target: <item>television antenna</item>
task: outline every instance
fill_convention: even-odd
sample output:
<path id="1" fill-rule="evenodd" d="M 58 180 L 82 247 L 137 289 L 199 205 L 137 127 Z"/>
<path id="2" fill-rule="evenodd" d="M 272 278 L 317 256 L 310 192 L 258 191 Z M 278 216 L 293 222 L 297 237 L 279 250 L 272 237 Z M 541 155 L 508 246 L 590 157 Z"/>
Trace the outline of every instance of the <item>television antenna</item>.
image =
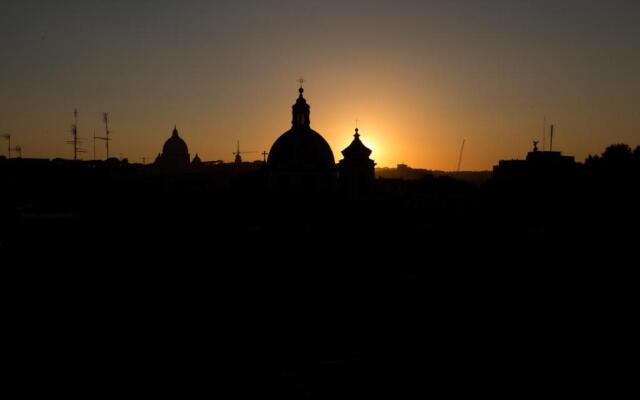
<path id="1" fill-rule="evenodd" d="M 106 153 L 106 159 L 109 159 L 109 143 L 112 139 L 108 136 L 112 131 L 109 130 L 109 113 L 104 111 L 103 116 L 103 121 L 105 125 L 105 136 L 103 137 L 96 137 L 96 139 L 104 140 L 105 141 Z"/>
<path id="2" fill-rule="evenodd" d="M 8 157 L 10 160 L 11 156 L 11 134 L 9 133 L 4 133 L 6 134 L 2 134 L 2 137 L 8 141 Z"/>
<path id="3" fill-rule="evenodd" d="M 74 160 L 77 160 L 78 153 L 83 153 L 87 151 L 83 149 L 80 146 L 82 143 L 78 135 L 78 125 L 77 121 L 78 113 L 77 109 L 74 109 L 74 122 L 71 128 L 72 137 L 72 141 L 67 141 L 67 144 L 73 145 L 74 155 Z"/>

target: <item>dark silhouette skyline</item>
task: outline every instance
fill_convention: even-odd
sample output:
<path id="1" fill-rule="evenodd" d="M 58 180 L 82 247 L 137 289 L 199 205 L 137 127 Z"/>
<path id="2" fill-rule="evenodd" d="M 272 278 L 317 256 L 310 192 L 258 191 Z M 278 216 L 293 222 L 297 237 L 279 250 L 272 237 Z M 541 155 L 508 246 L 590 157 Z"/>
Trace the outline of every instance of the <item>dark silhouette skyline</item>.
<path id="1" fill-rule="evenodd" d="M 558 387 L 556 380 L 535 375 L 541 370 L 564 378 L 607 380 L 614 359 L 607 354 L 624 352 L 634 332 L 625 326 L 632 302 L 619 302 L 618 284 L 609 278 L 634 266 L 625 254 L 637 245 L 640 151 L 618 143 L 567 170 L 554 159 L 529 157 L 506 179 L 498 176 L 479 185 L 425 173 L 414 179 L 378 178 L 355 197 L 358 186 L 327 193 L 273 192 L 264 162 L 197 164 L 171 170 L 117 160 L 89 161 L 0 158 L 0 177 L 5 192 L 0 201 L 0 249 L 11 272 L 29 276 L 11 297 L 22 299 L 11 307 L 11 343 L 22 343 L 13 366 L 59 388 L 77 387 L 77 379 L 95 389 L 111 371 L 175 382 L 181 395 L 215 382 L 214 394 L 229 391 L 239 397 L 267 395 L 282 398 L 359 398 L 380 395 L 405 399 L 441 388 L 464 391 L 460 378 L 493 392 L 504 387 L 505 378 L 518 390 L 530 387 L 542 393 Z M 166 390 L 166 383 L 150 381 L 147 391 Z M 74 373 L 73 383 L 63 378 L 54 367 Z M 109 378 L 109 389 L 123 385 L 121 378 Z"/>
<path id="2" fill-rule="evenodd" d="M 635 380 L 628 360 L 635 360 L 635 252 L 639 242 L 640 166 L 637 102 L 639 7 L 635 2 L 556 1 L 269 1 L 73 1 L 41 2 L 8 0 L 1 11 L 0 133 L 3 143 L 0 159 L 0 257 L 3 274 L 6 392 L 34 397 L 86 395 L 298 399 L 563 396 L 624 397 Z M 292 80 L 302 72 L 312 78 L 295 92 Z"/>

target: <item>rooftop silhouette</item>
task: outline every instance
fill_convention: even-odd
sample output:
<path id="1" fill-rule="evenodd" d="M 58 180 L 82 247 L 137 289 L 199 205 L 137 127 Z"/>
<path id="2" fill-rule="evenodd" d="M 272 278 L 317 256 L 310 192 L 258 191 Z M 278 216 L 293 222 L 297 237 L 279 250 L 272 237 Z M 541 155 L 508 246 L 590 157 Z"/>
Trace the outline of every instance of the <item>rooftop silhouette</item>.
<path id="1" fill-rule="evenodd" d="M 71 367 L 74 381 L 117 371 L 139 377 L 142 371 L 171 382 L 207 375 L 199 383 L 215 380 L 240 397 L 314 398 L 350 398 L 367 397 L 412 398 L 424 389 L 423 366 L 431 370 L 428 376 L 450 387 L 461 379 L 479 385 L 498 371 L 501 383 L 505 378 L 528 387 L 540 364 L 556 375 L 566 377 L 567 364 L 581 376 L 593 374 L 601 363 L 610 368 L 610 358 L 583 354 L 607 333 L 592 330 L 595 312 L 601 305 L 610 319 L 613 308 L 627 319 L 631 312 L 599 300 L 594 307 L 584 290 L 613 299 L 606 283 L 589 281 L 589 276 L 603 277 L 605 268 L 628 268 L 628 262 L 615 257 L 636 247 L 640 193 L 640 148 L 617 143 L 581 162 L 558 151 L 540 151 L 536 141 L 524 160 L 500 160 L 492 172 L 445 172 L 410 168 L 407 164 L 376 170 L 375 151 L 366 146 L 367 131 L 356 128 L 337 165 L 330 144 L 310 126 L 310 108 L 301 89 L 292 110 L 292 127 L 276 139 L 263 160 L 243 162 L 238 143 L 236 163 L 192 157 L 176 126 L 153 164 L 130 163 L 127 159 L 77 160 L 0 157 L 0 178 L 4 192 L 0 199 L 0 247 L 10 269 L 29 273 L 28 288 L 12 297 L 21 301 L 13 310 L 24 322 L 14 324 L 27 332 L 10 343 L 28 342 L 15 364 L 29 371 L 31 361 L 90 359 Z M 618 325 L 606 325 L 622 352 L 630 341 Z M 560 366 L 550 361 L 559 356 L 571 358 Z M 606 263 L 592 264 L 604 252 Z M 54 367 L 46 375 L 58 380 Z M 485 374 L 489 361 L 498 364 Z"/>

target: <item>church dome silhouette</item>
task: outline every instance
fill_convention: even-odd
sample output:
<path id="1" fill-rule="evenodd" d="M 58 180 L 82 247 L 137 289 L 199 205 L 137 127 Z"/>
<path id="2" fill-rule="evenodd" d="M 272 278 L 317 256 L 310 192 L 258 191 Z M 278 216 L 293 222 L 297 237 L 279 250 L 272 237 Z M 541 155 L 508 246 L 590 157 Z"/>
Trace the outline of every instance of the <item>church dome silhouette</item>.
<path id="1" fill-rule="evenodd" d="M 317 132 L 310 128 L 310 108 L 303 96 L 304 89 L 300 87 L 299 96 L 296 102 L 292 107 L 293 118 L 292 123 L 292 128 L 280 136 L 272 145 L 267 162 L 272 170 L 287 170 L 306 171 L 329 170 L 335 169 L 335 162 L 332 150 L 326 140 Z"/>
<path id="2" fill-rule="evenodd" d="M 181 156 L 189 153 L 188 148 L 186 143 L 183 139 L 179 137 L 177 127 L 174 126 L 174 131 L 173 129 L 172 135 L 165 143 L 163 147 L 162 153 L 169 156 Z"/>
<path id="3" fill-rule="evenodd" d="M 359 129 L 356 127 L 353 142 L 341 152 L 345 158 L 339 161 L 338 168 L 339 183 L 341 190 L 351 195 L 359 195 L 367 193 L 370 189 L 375 179 L 375 162 L 370 157 L 372 150 L 366 147 L 360 139 Z"/>
<path id="4" fill-rule="evenodd" d="M 342 153 L 346 159 L 368 159 L 372 152 L 372 150 L 368 148 L 364 145 L 360 139 L 359 129 L 357 127 L 355 130 L 354 139 L 350 145 L 342 151 Z"/>
<path id="5" fill-rule="evenodd" d="M 173 168 L 180 168 L 190 164 L 190 157 L 186 143 L 183 139 L 179 137 L 177 127 L 174 127 L 171 137 L 164 143 L 162 153 L 157 157 L 156 163 L 164 167 Z"/>

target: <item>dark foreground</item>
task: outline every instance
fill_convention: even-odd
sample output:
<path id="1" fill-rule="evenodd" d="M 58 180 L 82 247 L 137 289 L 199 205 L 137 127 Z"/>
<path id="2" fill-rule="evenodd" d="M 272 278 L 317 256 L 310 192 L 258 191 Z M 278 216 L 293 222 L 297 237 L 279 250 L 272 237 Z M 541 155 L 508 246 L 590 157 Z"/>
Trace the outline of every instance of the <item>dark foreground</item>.
<path id="1" fill-rule="evenodd" d="M 117 174 L 81 182 L 54 174 L 25 186 L 19 182 L 4 196 L 1 235 L 7 309 L 5 328 L 9 368 L 24 393 L 147 395 L 151 393 L 192 397 L 203 394 L 229 398 L 420 398 L 428 396 L 490 395 L 615 393 L 631 373 L 623 360 L 637 354 L 633 271 L 637 268 L 638 186 L 588 180 L 544 188 L 521 185 L 490 185 L 480 188 L 445 178 L 433 178 L 415 182 L 379 181 L 371 194 L 353 199 L 338 195 L 278 196 L 264 192 L 258 175 L 239 176 L 222 185 L 203 176 L 147 176 Z"/>

